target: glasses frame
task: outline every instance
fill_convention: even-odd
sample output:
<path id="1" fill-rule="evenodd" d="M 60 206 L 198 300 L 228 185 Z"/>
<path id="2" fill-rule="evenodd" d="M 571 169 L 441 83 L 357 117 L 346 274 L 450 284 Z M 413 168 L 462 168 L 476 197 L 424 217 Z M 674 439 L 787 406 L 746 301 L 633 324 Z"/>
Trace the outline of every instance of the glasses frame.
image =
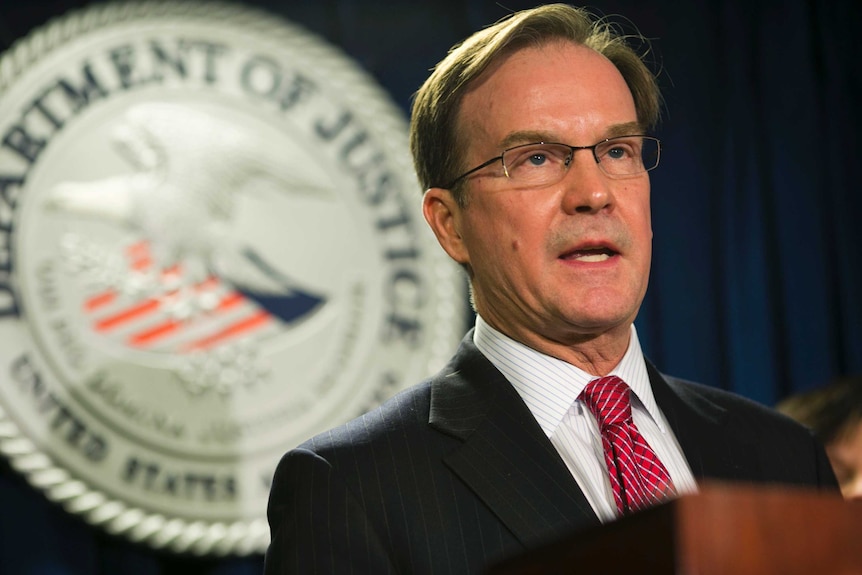
<path id="1" fill-rule="evenodd" d="M 602 173 L 611 178 L 622 178 L 648 172 L 652 170 L 659 165 L 661 154 L 661 143 L 660 139 L 654 137 L 638 134 L 629 134 L 605 139 L 589 146 L 574 146 L 567 144 L 556 142 L 535 142 L 523 144 L 505 149 L 501 154 L 484 162 L 460 175 L 444 186 L 438 186 L 444 189 L 451 189 L 461 181 L 476 172 L 499 161 L 502 161 L 506 153 L 512 150 L 528 146 L 541 145 L 557 145 L 567 147 L 571 150 L 570 162 L 576 151 L 581 150 L 590 150 L 597 164 L 601 167 L 601 162 L 596 153 L 596 148 L 606 143 L 621 139 L 636 137 L 653 141 L 657 144 L 656 162 L 652 167 L 644 169 L 644 171 L 625 175 L 615 175 L 609 174 L 602 169 Z M 503 168 L 507 178 L 510 176 L 504 162 Z"/>

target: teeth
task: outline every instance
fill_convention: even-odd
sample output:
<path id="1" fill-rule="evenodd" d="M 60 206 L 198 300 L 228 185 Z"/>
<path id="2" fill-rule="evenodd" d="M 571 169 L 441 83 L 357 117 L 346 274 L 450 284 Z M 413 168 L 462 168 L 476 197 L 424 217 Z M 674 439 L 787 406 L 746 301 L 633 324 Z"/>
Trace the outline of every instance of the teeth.
<path id="1" fill-rule="evenodd" d="M 591 262 L 598 262 L 605 261 L 611 257 L 605 253 L 595 253 L 593 254 L 586 254 L 578 256 L 576 259 L 580 261 Z"/>

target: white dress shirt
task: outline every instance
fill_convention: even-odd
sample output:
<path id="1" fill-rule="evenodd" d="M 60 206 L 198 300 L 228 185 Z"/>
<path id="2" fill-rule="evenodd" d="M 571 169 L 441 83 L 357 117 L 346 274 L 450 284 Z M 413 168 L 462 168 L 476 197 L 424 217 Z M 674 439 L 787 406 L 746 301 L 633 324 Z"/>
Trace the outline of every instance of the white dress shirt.
<path id="1" fill-rule="evenodd" d="M 518 342 L 497 331 L 477 315 L 474 337 L 475 345 L 516 389 L 564 461 L 595 512 L 603 523 L 615 519 L 618 515 L 605 462 L 600 432 L 596 420 L 578 397 L 587 384 L 596 377 L 566 362 L 541 353 Z M 616 375 L 628 384 L 633 391 L 632 406 L 634 423 L 667 469 L 679 495 L 695 492 L 697 488 L 693 475 L 674 434 L 656 403 L 650 384 L 645 362 L 633 324 L 630 342 L 622 361 L 607 375 Z"/>

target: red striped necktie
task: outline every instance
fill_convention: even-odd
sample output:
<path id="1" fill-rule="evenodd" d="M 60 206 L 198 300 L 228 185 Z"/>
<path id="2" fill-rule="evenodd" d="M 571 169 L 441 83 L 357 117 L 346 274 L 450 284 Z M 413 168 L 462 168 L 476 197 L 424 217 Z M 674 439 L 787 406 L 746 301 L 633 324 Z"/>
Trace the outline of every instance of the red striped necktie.
<path id="1" fill-rule="evenodd" d="M 590 382 L 580 396 L 599 424 L 606 463 L 617 508 L 621 515 L 651 506 L 674 494 L 674 486 L 666 469 L 633 422 L 630 397 L 631 391 L 627 384 L 617 376 L 606 376 Z"/>

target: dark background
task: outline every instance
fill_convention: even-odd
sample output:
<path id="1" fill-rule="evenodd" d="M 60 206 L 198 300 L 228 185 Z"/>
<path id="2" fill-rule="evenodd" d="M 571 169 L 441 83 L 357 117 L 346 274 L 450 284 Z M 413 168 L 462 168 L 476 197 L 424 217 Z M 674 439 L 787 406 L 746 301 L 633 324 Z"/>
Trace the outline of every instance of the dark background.
<path id="1" fill-rule="evenodd" d="M 820 385 L 839 375 L 862 373 L 862 162 L 859 157 L 862 123 L 862 2 L 834 0 L 621 0 L 594 2 L 588 6 L 600 14 L 623 14 L 651 39 L 667 105 L 658 135 L 664 142 L 662 165 L 652 174 L 654 254 L 651 286 L 636 325 L 647 354 L 663 371 L 734 391 L 769 405 L 791 393 Z M 313 2 L 245 1 L 281 15 L 337 45 L 369 71 L 407 114 L 411 95 L 452 44 L 511 10 L 536 5 L 519 0 L 409 1 L 326 0 Z M 160 553 L 102 534 L 49 503 L 13 472 L 0 463 L 0 574 L 174 574 L 241 575 L 261 572 L 262 558 L 202 559 Z M 1 1 L 0 6 L 0 51 L 49 19 L 88 2 Z"/>

